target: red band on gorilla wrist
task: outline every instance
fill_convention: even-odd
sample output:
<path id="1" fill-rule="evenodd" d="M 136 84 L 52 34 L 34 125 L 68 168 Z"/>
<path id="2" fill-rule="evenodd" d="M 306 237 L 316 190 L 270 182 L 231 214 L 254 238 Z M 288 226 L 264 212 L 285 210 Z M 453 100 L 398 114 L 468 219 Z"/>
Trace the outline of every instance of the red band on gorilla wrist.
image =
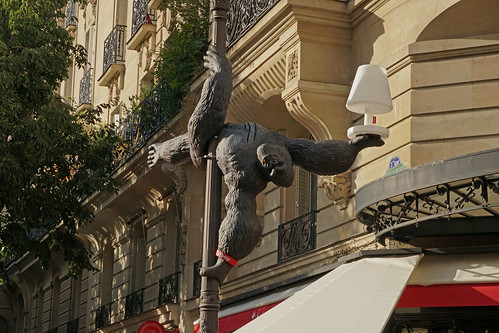
<path id="1" fill-rule="evenodd" d="M 238 261 L 226 254 L 221 251 L 222 250 L 217 249 L 216 254 L 217 257 L 223 260 L 233 266 L 236 266 L 238 262 Z"/>

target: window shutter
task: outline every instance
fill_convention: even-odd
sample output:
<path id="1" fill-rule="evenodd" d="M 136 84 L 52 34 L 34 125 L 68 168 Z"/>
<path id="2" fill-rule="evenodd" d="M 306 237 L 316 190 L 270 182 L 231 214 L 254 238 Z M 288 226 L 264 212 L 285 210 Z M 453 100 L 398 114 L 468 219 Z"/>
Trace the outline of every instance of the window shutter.
<path id="1" fill-rule="evenodd" d="M 95 31 L 96 33 L 95 25 L 93 25 L 89 28 L 88 35 L 89 33 L 88 39 L 88 43 L 87 50 L 88 54 L 87 55 L 88 61 L 90 68 L 94 68 L 95 64 Z"/>
<path id="2" fill-rule="evenodd" d="M 300 216 L 305 214 L 310 211 L 310 173 L 304 169 L 297 166 L 295 170 L 296 198 L 296 216 Z"/>

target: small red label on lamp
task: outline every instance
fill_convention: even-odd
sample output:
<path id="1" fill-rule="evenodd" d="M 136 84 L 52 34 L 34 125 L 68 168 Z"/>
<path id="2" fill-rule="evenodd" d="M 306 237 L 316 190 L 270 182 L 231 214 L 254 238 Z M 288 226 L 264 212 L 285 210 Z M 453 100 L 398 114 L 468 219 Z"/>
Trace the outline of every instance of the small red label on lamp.
<path id="1" fill-rule="evenodd" d="M 373 124 L 376 124 L 376 116 L 373 116 Z"/>

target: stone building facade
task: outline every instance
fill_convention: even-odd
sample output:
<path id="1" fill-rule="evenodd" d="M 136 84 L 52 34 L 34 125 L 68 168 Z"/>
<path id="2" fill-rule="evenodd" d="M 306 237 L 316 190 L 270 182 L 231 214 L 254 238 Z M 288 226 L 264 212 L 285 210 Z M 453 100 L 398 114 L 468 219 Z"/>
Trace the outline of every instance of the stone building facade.
<path id="1" fill-rule="evenodd" d="M 231 122 L 255 122 L 293 138 L 346 139 L 347 128 L 362 122 L 361 117 L 346 110 L 345 104 L 357 66 L 369 63 L 381 65 L 387 69 L 394 111 L 378 116 L 378 124 L 389 128 L 390 136 L 383 147 L 362 151 L 350 171 L 332 177 L 317 177 L 297 168 L 294 184 L 287 189 L 269 185 L 258 198 L 258 211 L 264 230 L 262 239 L 252 254 L 241 261 L 230 273 L 221 290 L 221 310 L 228 316 L 250 309 L 255 300 L 269 298 L 266 304 L 276 303 L 327 271 L 340 257 L 369 249 L 396 249 L 414 246 L 391 238 L 382 246 L 373 231 L 357 218 L 355 193 L 365 185 L 398 171 L 457 156 L 497 148 L 499 143 L 499 4 L 496 0 L 265 0 L 231 1 L 227 54 L 233 65 L 234 88 L 227 118 Z M 61 95 L 81 109 L 108 103 L 112 106 L 103 113 L 103 121 L 116 123 L 130 144 L 114 174 L 121 182 L 118 193 L 96 193 L 84 202 L 95 210 L 95 222 L 78 231 L 92 253 L 96 271 L 84 272 L 76 279 L 65 278 L 66 266 L 57 254 L 46 271 L 29 254 L 9 264 L 12 282 L 0 290 L 0 332 L 135 332 L 140 324 L 148 320 L 159 321 L 167 331 L 193 332 L 199 313 L 199 277 L 196 273 L 201 261 L 204 197 L 204 174 L 192 165 L 147 167 L 147 145 L 168 139 L 184 132 L 206 74 L 199 75 L 192 83 L 190 96 L 178 113 L 161 118 L 147 129 L 125 121 L 133 96 L 140 96 L 143 87 L 153 87 L 153 65 L 171 32 L 171 12 L 160 8 L 161 0 L 91 0 L 84 4 L 68 3 L 66 27 L 88 51 L 89 61 L 85 68 L 73 68 L 68 80 L 61 84 Z M 157 113 L 153 94 L 145 97 L 140 112 Z"/>

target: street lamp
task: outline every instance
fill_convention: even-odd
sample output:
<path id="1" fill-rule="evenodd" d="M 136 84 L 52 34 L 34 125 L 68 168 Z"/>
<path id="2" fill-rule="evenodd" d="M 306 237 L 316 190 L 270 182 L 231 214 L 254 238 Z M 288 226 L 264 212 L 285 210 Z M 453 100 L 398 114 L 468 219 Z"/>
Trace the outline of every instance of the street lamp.
<path id="1" fill-rule="evenodd" d="M 368 134 L 373 134 L 378 135 L 385 140 L 389 135 L 387 128 L 377 125 L 376 115 L 390 112 L 393 108 L 388 82 L 386 70 L 382 66 L 370 65 L 363 65 L 358 67 L 346 105 L 347 109 L 355 113 L 364 114 L 364 125 L 354 126 L 348 129 L 347 133 L 348 139 L 353 139 L 359 135 Z"/>

